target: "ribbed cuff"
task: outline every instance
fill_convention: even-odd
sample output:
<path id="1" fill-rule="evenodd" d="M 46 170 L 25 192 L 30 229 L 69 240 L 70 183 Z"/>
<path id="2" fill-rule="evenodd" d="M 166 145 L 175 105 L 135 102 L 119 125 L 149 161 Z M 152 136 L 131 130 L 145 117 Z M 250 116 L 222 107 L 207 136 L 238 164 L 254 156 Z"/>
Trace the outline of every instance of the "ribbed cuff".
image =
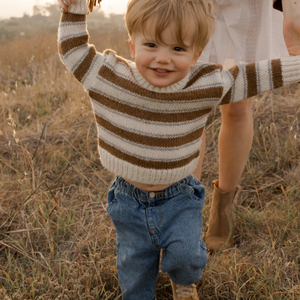
<path id="1" fill-rule="evenodd" d="M 68 9 L 68 13 L 84 15 L 88 14 L 89 10 L 87 5 L 87 1 L 85 0 L 72 0 L 72 1 Z"/>
<path id="2" fill-rule="evenodd" d="M 295 56 L 293 57 L 283 58 L 281 59 L 282 73 L 283 81 L 284 85 L 290 84 L 295 82 L 299 82 L 300 80 L 300 56 Z"/>

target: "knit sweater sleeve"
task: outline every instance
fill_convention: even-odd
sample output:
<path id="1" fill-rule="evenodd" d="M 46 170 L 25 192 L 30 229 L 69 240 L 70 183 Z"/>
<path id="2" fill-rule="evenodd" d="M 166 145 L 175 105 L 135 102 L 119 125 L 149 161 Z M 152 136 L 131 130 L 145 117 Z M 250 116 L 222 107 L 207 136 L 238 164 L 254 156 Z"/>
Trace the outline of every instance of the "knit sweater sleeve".
<path id="1" fill-rule="evenodd" d="M 300 56 L 293 56 L 284 58 L 271 60 L 267 60 L 249 64 L 241 63 L 226 71 L 221 72 L 224 89 L 222 99 L 221 97 L 220 105 L 236 102 L 259 94 L 271 90 L 293 83 L 300 81 Z"/>
<path id="2" fill-rule="evenodd" d="M 72 0 L 72 1 L 68 9 L 68 13 L 62 14 L 59 25 L 58 36 L 58 50 L 61 60 L 65 65 L 74 75 L 78 81 L 82 83 L 85 89 L 88 91 L 97 73 L 105 59 L 105 55 L 98 53 L 93 45 L 89 43 L 89 34 L 87 29 L 86 14 L 89 12 L 86 0 Z"/>

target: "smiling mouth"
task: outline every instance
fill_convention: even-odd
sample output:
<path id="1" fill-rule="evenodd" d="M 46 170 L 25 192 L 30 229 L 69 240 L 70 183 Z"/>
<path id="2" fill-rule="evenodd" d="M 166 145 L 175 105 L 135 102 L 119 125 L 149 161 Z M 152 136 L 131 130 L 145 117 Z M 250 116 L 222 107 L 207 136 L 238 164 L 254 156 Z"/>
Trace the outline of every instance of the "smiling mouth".
<path id="1" fill-rule="evenodd" d="M 166 74 L 167 73 L 171 73 L 172 71 L 164 69 L 153 68 L 152 70 L 153 70 L 158 73 Z"/>

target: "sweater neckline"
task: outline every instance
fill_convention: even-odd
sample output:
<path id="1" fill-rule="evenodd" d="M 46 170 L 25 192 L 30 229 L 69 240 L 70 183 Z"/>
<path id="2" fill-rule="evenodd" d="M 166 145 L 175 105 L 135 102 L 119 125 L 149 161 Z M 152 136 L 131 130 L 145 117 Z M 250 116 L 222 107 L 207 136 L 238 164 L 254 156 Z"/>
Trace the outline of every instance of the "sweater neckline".
<path id="1" fill-rule="evenodd" d="M 154 92 L 163 93 L 169 93 L 181 91 L 186 85 L 188 81 L 190 76 L 190 72 L 181 80 L 180 81 L 168 86 L 164 87 L 158 87 L 153 85 L 146 80 L 140 73 L 137 68 L 135 63 L 132 63 L 131 66 L 132 71 L 134 79 L 135 79 L 140 86 L 146 89 Z"/>

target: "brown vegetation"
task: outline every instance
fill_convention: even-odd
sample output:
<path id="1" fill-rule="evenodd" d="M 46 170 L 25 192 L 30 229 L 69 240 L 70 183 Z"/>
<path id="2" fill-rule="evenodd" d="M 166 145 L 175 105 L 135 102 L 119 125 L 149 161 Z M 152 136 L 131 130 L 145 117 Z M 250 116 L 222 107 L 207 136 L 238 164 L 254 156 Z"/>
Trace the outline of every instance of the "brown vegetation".
<path id="1" fill-rule="evenodd" d="M 105 211 L 106 192 L 114 176 L 101 167 L 97 151 L 96 130 L 87 94 L 60 62 L 56 50 L 56 33 L 17 38 L 0 45 L 0 107 L 1 111 L 0 126 L 0 299 L 42 299 L 68 300 L 77 299 L 121 299 L 115 264 L 115 234 L 113 226 Z M 234 248 L 209 258 L 208 263 L 198 287 L 200 299 L 300 299 L 300 153 L 299 142 L 300 88 L 296 85 L 268 93 L 254 100 L 255 137 L 251 154 L 241 181 L 242 190 L 237 208 L 237 225 Z M 208 128 L 208 142 L 202 180 L 208 191 L 204 211 L 204 232 L 206 231 L 210 205 L 211 181 L 218 177 L 217 138 L 221 119 L 212 115 L 212 121 Z M 114 49 L 121 55 L 128 57 L 125 29 L 110 28 L 108 35 L 92 29 L 91 35 L 100 52 L 107 47 Z M 166 274 L 160 274 L 157 289 L 157 299 L 172 299 L 169 280 Z"/>

